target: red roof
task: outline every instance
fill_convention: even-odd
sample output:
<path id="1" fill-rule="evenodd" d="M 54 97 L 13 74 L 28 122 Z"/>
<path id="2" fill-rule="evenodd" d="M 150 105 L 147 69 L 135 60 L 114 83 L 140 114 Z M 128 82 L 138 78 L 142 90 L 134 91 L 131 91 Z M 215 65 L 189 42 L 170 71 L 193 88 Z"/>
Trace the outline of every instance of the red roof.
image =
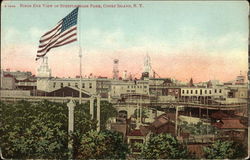
<path id="1" fill-rule="evenodd" d="M 144 136 L 139 129 L 136 129 L 134 130 L 127 134 L 129 135 L 126 136 Z"/>
<path id="2" fill-rule="evenodd" d="M 228 118 L 231 116 L 221 111 L 219 111 L 211 114 L 211 118 L 218 119 Z"/>
<path id="3" fill-rule="evenodd" d="M 4 77 L 12 77 L 13 79 L 14 76 L 10 74 L 5 74 Z"/>
<path id="4" fill-rule="evenodd" d="M 221 120 L 221 122 L 217 122 L 212 125 L 218 128 L 225 129 L 243 129 L 247 128 L 247 127 L 240 123 L 241 122 L 237 119 L 223 119 L 225 120 Z"/>

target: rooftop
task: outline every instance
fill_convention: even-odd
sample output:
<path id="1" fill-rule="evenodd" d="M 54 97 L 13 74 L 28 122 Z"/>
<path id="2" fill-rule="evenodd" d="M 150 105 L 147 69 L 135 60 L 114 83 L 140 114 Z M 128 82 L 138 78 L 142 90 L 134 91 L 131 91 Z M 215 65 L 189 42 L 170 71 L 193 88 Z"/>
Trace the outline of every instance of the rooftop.
<path id="1" fill-rule="evenodd" d="M 246 129 L 247 127 L 242 124 L 241 124 L 239 119 L 225 119 L 221 120 L 221 122 L 217 122 L 212 124 L 214 126 L 221 129 Z"/>

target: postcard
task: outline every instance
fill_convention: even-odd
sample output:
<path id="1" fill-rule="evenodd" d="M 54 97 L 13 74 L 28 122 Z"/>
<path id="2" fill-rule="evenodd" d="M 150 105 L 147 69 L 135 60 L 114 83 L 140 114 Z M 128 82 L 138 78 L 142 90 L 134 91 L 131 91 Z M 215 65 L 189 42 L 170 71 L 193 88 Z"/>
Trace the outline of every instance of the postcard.
<path id="1" fill-rule="evenodd" d="M 1 111 L 0 136 L 0 153 L 1 159 L 243 159 L 249 155 L 248 110 L 249 32 L 249 9 L 247 1 L 62 1 L 14 1 L 4 0 L 1 5 L 1 85 L 0 96 Z"/>

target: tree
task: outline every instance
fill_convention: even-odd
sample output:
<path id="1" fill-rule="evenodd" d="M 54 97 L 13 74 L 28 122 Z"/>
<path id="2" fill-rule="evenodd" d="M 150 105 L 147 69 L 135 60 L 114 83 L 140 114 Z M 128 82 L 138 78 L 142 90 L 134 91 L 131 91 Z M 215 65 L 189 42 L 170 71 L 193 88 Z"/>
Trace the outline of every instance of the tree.
<path id="1" fill-rule="evenodd" d="M 89 102 L 87 102 L 83 104 L 78 104 L 75 106 L 74 115 L 74 131 L 72 136 L 73 140 L 73 157 L 77 157 L 75 156 L 78 155 L 79 150 L 80 146 L 80 142 L 84 134 L 91 130 L 95 130 L 96 128 L 97 121 L 91 119 L 91 115 L 89 113 Z"/>
<path id="2" fill-rule="evenodd" d="M 47 101 L 43 101 L 35 103 L 31 103 L 26 101 L 20 101 L 13 103 L 6 103 L 0 102 L 0 113 L 1 117 L 0 130 L 0 139 L 1 143 L 0 145 L 4 157 L 8 158 L 29 159 L 35 158 L 50 159 L 68 159 L 68 108 L 66 103 L 56 103 Z M 74 132 L 71 138 L 73 138 L 73 149 L 74 155 L 78 155 L 81 139 L 84 134 L 91 130 L 95 130 L 96 128 L 97 121 L 91 119 L 91 115 L 89 113 L 89 102 L 82 104 L 78 104 L 75 106 L 74 119 Z M 116 109 L 109 102 L 101 101 L 101 129 L 104 131 L 108 118 L 116 116 Z"/>
<path id="3" fill-rule="evenodd" d="M 211 134 L 215 134 L 219 132 L 216 128 L 217 127 L 215 127 L 211 125 L 206 125 L 202 123 L 204 122 L 199 122 L 195 124 L 191 123 L 192 124 L 188 124 L 188 122 L 184 121 L 182 121 L 180 125 L 181 130 L 185 132 L 187 132 L 193 135 L 200 135 Z"/>
<path id="4" fill-rule="evenodd" d="M 101 118 L 100 128 L 101 130 L 105 130 L 106 129 L 107 121 L 110 119 L 108 118 L 115 117 L 116 117 L 118 113 L 117 114 L 117 110 L 112 106 L 112 104 L 107 101 L 101 101 L 100 105 L 101 107 L 101 115 L 100 120 Z"/>
<path id="5" fill-rule="evenodd" d="M 53 103 L 45 101 L 37 103 L 30 103 L 25 101 L 21 101 L 13 104 L 6 104 L 1 101 L 1 115 L 2 121 L 0 129 L 1 136 L 0 139 L 1 143 L 0 145 L 3 152 L 3 156 L 7 158 L 21 158 L 19 159 L 28 158 L 67 158 L 67 109 L 64 104 Z"/>
<path id="6" fill-rule="evenodd" d="M 110 131 L 105 130 L 100 132 L 94 131 L 90 131 L 83 135 L 81 142 L 80 148 L 77 157 L 76 155 L 77 159 L 104 159 L 102 158 L 109 159 L 125 159 L 128 152 L 128 148 L 126 144 L 124 143 L 123 142 L 123 138 L 121 133 Z"/>
<path id="7" fill-rule="evenodd" d="M 68 159 L 68 109 L 66 104 L 61 103 L 57 103 L 46 101 L 36 103 L 32 103 L 25 101 L 22 101 L 11 104 L 0 102 L 1 107 L 0 112 L 1 116 L 0 137 L 1 144 L 0 144 L 3 154 L 5 158 L 31 159 L 35 158 L 50 159 Z M 87 113 L 83 106 L 75 106 L 75 120 L 74 124 L 75 128 L 74 133 L 75 137 L 76 137 L 85 133 L 88 131 L 96 128 L 96 121 L 91 120 L 90 116 L 88 111 Z M 76 138 L 74 147 L 75 145 L 76 147 L 80 140 Z M 77 149 L 74 150 L 77 152 Z"/>
<path id="8" fill-rule="evenodd" d="M 217 141 L 211 145 L 203 148 L 204 152 L 204 154 L 205 158 L 212 159 L 228 159 L 243 158 L 247 156 L 246 150 L 244 146 L 238 142 L 228 141 L 223 141 L 219 140 Z"/>
<path id="9" fill-rule="evenodd" d="M 173 137 L 169 134 L 159 134 L 157 135 L 151 135 L 148 142 L 144 145 L 142 151 L 143 149 L 141 156 L 146 159 L 172 159 L 187 158 L 188 154 L 187 148 L 183 145 L 177 141 L 177 139 Z"/>
<path id="10" fill-rule="evenodd" d="M 107 101 L 101 101 L 100 104 L 100 115 L 101 113 L 100 120 L 100 128 L 101 130 L 105 130 L 106 128 L 107 123 L 108 119 L 112 117 L 116 117 L 117 115 L 117 111 L 113 106 L 112 104 Z M 86 113 L 89 113 L 90 111 L 90 105 L 89 101 L 83 104 L 81 104 L 83 106 L 79 107 Z M 94 109 L 94 118 L 96 121 L 96 115 L 97 113 L 96 114 L 97 107 L 95 102 Z M 79 105 L 79 104 L 77 105 L 78 107 Z"/>

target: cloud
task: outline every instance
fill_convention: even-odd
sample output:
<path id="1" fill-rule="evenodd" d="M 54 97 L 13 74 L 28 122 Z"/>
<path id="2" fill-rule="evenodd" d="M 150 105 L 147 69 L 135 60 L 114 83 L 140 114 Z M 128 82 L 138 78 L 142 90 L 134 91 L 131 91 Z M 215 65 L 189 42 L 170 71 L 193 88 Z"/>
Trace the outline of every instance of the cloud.
<path id="1" fill-rule="evenodd" d="M 26 31 L 22 31 L 15 29 L 17 28 L 12 27 L 10 28 L 4 28 L 0 29 L 2 30 L 1 40 L 3 44 L 3 46 L 10 44 L 19 44 L 17 43 L 26 44 L 31 44 L 38 45 L 38 44 L 40 37 L 47 31 L 34 27 L 30 28 Z"/>

